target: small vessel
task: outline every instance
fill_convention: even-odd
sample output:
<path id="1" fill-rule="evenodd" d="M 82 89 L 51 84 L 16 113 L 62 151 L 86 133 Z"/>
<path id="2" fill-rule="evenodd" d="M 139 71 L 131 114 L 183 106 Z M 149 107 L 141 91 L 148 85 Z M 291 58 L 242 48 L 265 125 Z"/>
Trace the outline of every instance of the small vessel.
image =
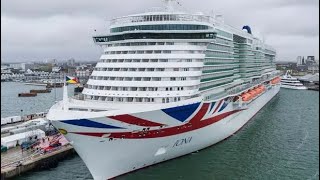
<path id="1" fill-rule="evenodd" d="M 23 84 L 28 85 L 41 86 L 47 86 L 47 84 L 45 83 L 29 82 Z"/>
<path id="2" fill-rule="evenodd" d="M 37 93 L 20 93 L 19 92 L 18 97 L 32 97 L 37 96 Z"/>
<path id="3" fill-rule="evenodd" d="M 30 90 L 30 93 L 49 93 L 52 91 L 49 89 L 43 89 L 39 90 Z"/>
<path id="4" fill-rule="evenodd" d="M 297 78 L 293 77 L 289 74 L 289 71 L 287 71 L 285 75 L 282 77 L 281 82 L 281 88 L 293 89 L 300 90 L 304 90 L 308 88 L 304 86 Z"/>
<path id="5" fill-rule="evenodd" d="M 59 88 L 63 87 L 63 83 L 48 83 L 46 86 L 46 88 Z"/>

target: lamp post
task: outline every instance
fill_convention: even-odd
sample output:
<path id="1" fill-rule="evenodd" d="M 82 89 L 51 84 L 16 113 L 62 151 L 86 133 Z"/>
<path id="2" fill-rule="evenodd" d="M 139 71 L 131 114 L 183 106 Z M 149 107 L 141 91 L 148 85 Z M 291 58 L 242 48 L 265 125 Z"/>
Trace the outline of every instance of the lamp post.
<path id="1" fill-rule="evenodd" d="M 22 116 L 23 110 L 21 108 L 20 113 L 21 119 L 23 119 Z"/>

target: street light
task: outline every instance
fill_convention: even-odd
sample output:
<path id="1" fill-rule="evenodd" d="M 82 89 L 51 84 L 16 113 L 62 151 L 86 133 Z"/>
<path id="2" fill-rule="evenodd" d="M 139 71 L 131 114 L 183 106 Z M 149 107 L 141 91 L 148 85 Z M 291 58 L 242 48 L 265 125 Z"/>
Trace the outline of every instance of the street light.
<path id="1" fill-rule="evenodd" d="M 22 121 L 22 116 L 23 110 L 22 109 L 20 110 L 21 114 L 20 112 L 21 119 Z"/>

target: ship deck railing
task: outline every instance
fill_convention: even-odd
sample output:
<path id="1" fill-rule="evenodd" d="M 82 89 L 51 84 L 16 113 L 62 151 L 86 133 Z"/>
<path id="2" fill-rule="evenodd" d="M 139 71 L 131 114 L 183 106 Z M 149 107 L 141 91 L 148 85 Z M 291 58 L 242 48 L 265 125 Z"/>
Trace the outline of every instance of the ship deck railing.
<path id="1" fill-rule="evenodd" d="M 111 26 L 124 24 L 127 23 L 146 22 L 151 22 L 168 21 L 166 22 L 175 21 L 192 21 L 210 23 L 214 22 L 214 21 L 213 17 L 205 15 L 190 14 L 180 13 L 162 12 L 158 12 L 158 14 L 153 13 L 147 14 L 141 14 L 137 15 L 127 16 L 116 18 L 111 20 L 110 24 Z"/>

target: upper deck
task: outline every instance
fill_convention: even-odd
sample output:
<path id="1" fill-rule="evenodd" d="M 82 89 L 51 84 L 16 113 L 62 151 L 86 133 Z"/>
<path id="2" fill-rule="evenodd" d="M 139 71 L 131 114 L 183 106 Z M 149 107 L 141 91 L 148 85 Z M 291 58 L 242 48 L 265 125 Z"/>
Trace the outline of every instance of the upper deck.
<path id="1" fill-rule="evenodd" d="M 153 22 L 160 22 L 164 21 L 169 22 L 193 22 L 211 24 L 215 23 L 213 17 L 201 14 L 188 14 L 180 12 L 150 12 L 146 13 L 127 16 L 125 16 L 117 18 L 111 20 L 110 27 L 122 26 L 126 24 L 138 23 L 142 23 L 144 22 L 148 23 Z"/>

